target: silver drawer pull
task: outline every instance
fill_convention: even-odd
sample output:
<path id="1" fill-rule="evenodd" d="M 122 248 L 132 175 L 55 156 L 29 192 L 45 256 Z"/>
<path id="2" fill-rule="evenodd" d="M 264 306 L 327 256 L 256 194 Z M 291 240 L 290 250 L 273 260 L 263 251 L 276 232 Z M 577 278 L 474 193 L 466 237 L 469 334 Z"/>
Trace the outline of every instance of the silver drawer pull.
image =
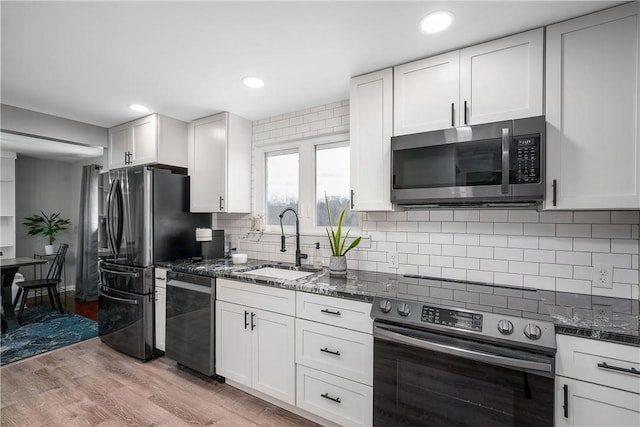
<path id="1" fill-rule="evenodd" d="M 338 356 L 342 355 L 341 354 L 339 350 L 333 351 L 329 350 L 326 346 L 325 348 L 319 350 L 322 352 L 328 353 L 331 354 Z"/>
<path id="2" fill-rule="evenodd" d="M 602 362 L 597 364 L 599 368 L 611 370 L 619 372 L 627 373 L 636 375 L 640 375 L 640 370 L 638 370 L 633 367 L 629 368 L 625 368 L 608 365 L 606 362 Z"/>
<path id="3" fill-rule="evenodd" d="M 339 404 L 341 403 L 341 401 L 339 397 L 334 398 L 328 395 L 328 393 L 323 393 L 325 394 L 321 394 L 321 398 L 322 397 L 329 400 L 333 401 Z"/>
<path id="4" fill-rule="evenodd" d="M 337 316 L 341 316 L 341 312 L 339 311 L 334 311 L 327 309 L 322 309 L 321 312 L 327 314 L 335 315 Z"/>

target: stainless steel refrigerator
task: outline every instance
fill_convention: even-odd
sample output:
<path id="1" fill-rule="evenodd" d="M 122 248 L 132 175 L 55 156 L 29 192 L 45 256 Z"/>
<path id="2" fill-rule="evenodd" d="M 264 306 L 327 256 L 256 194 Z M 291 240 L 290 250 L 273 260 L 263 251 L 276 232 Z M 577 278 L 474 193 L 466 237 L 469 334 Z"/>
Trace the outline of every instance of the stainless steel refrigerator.
<path id="1" fill-rule="evenodd" d="M 99 335 L 104 343 L 126 354 L 145 360 L 153 357 L 154 341 L 154 281 L 153 268 L 154 262 L 167 261 L 200 255 L 200 248 L 195 238 L 196 227 L 211 227 L 211 214 L 194 214 L 189 212 L 189 177 L 177 170 L 146 166 L 108 171 L 104 177 L 104 188 L 109 190 L 105 193 L 104 207 L 108 256 L 102 256 L 99 268 L 99 310 L 98 315 Z"/>

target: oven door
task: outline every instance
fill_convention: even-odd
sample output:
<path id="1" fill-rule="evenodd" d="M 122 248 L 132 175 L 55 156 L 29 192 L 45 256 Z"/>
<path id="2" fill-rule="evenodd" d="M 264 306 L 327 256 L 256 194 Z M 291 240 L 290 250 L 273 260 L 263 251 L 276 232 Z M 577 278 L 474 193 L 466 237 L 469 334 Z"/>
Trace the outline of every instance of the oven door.
<path id="1" fill-rule="evenodd" d="M 376 322 L 374 329 L 374 426 L 398 425 L 409 426 L 451 426 L 488 427 L 509 426 L 528 427 L 553 426 L 554 382 L 554 360 L 552 356 L 534 354 L 524 351 L 504 348 L 492 345 Z"/>

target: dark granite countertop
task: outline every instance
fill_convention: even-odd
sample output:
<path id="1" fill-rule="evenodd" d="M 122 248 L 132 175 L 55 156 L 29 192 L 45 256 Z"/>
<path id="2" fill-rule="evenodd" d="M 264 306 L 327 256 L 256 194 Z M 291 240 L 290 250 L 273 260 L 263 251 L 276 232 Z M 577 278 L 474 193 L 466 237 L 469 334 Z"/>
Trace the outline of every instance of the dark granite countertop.
<path id="1" fill-rule="evenodd" d="M 636 300 L 567 293 L 497 285 L 452 281 L 365 271 L 349 270 L 346 278 L 330 277 L 327 267 L 320 270 L 302 269 L 314 273 L 304 278 L 293 280 L 276 279 L 247 273 L 258 268 L 273 266 L 289 269 L 295 269 L 292 265 L 260 260 L 250 260 L 245 264 L 233 265 L 229 259 L 196 261 L 184 260 L 156 263 L 156 267 L 163 267 L 179 272 L 216 277 L 224 277 L 264 286 L 271 286 L 324 295 L 370 302 L 376 296 L 413 300 L 537 319 L 554 321 L 557 333 L 636 346 L 640 346 L 640 316 L 639 312 L 640 302 Z"/>

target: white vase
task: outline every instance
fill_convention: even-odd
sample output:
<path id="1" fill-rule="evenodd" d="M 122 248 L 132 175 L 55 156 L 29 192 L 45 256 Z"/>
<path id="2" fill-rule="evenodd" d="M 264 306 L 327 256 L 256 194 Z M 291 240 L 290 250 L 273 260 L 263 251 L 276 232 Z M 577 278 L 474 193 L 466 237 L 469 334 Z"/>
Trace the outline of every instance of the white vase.
<path id="1" fill-rule="evenodd" d="M 45 254 L 47 255 L 51 255 L 55 253 L 55 250 L 54 245 L 45 245 Z"/>
<path id="2" fill-rule="evenodd" d="M 329 269 L 330 271 L 330 276 L 335 277 L 346 277 L 347 273 L 347 261 L 346 256 L 331 256 L 330 259 Z"/>

